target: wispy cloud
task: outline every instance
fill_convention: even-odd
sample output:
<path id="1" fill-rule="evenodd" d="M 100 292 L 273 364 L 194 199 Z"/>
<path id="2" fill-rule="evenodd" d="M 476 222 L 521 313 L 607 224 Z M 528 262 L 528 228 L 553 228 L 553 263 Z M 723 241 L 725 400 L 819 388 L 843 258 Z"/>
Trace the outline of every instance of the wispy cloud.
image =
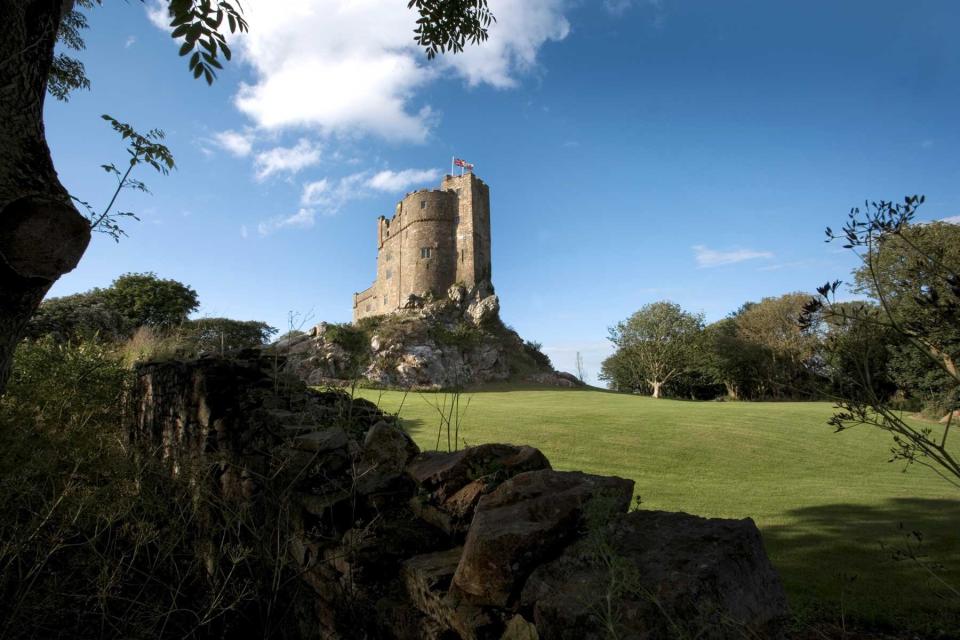
<path id="1" fill-rule="evenodd" d="M 403 191 L 412 186 L 436 181 L 440 177 L 441 171 L 437 169 L 408 169 L 400 171 L 383 170 L 370 177 L 366 184 L 372 189 L 389 192 Z"/>
<path id="2" fill-rule="evenodd" d="M 960 215 L 952 216 L 943 218 L 938 221 L 943 222 L 960 225 Z"/>
<path id="3" fill-rule="evenodd" d="M 300 140 L 294 147 L 276 147 L 256 154 L 254 162 L 256 171 L 255 175 L 258 180 L 263 180 L 277 173 L 284 173 L 295 174 L 304 169 L 319 163 L 321 155 L 321 148 L 305 138 Z"/>
<path id="4" fill-rule="evenodd" d="M 346 202 L 371 196 L 375 192 L 403 192 L 413 186 L 428 186 L 439 178 L 441 171 L 437 169 L 406 169 L 398 171 L 385 170 L 372 174 L 367 171 L 357 172 L 338 179 L 324 178 L 303 184 L 300 202 L 303 207 L 320 207 L 325 215 L 336 214 Z"/>
<path id="5" fill-rule="evenodd" d="M 315 223 L 315 211 L 311 208 L 301 208 L 295 213 L 285 217 L 281 216 L 259 223 L 258 228 L 259 235 L 266 236 L 285 228 L 299 228 L 303 229 L 313 227 Z"/>
<path id="6" fill-rule="evenodd" d="M 137 40 L 135 36 L 131 35 L 126 38 L 126 39 L 124 43 L 124 48 L 128 49 L 135 44 Z"/>
<path id="7" fill-rule="evenodd" d="M 252 151 L 254 139 L 254 135 L 251 131 L 241 132 L 230 130 L 227 130 L 213 134 L 212 139 L 213 143 L 237 157 L 247 157 Z"/>
<path id="8" fill-rule="evenodd" d="M 696 245 L 692 247 L 698 268 L 710 268 L 738 263 L 754 259 L 768 259 L 774 257 L 773 253 L 769 251 L 759 251 L 747 249 L 738 249 L 727 251 L 720 251 L 712 249 L 702 245 Z"/>

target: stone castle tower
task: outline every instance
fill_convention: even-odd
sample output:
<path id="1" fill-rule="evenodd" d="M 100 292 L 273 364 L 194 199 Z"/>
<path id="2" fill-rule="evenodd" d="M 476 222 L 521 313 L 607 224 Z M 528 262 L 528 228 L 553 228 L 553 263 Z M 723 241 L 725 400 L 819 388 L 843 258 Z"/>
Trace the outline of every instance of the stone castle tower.
<path id="1" fill-rule="evenodd" d="M 460 176 L 445 175 L 439 190 L 421 190 L 407 194 L 397 205 L 394 216 L 389 220 L 382 216 L 378 219 L 377 236 L 378 247 L 376 280 L 370 288 L 354 294 L 353 321 L 370 316 L 391 313 L 403 307 L 411 296 L 444 296 L 451 285 L 459 283 L 469 290 L 491 279 L 489 187 L 471 172 Z"/>

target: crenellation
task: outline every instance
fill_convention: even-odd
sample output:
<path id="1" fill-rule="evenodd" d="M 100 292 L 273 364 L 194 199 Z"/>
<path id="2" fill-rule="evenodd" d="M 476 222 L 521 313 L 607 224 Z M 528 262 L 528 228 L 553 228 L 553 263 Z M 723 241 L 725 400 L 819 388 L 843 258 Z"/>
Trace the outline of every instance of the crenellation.
<path id="1" fill-rule="evenodd" d="M 443 296 L 454 282 L 472 287 L 491 278 L 490 244 L 489 187 L 470 172 L 461 176 L 445 175 L 439 189 L 422 189 L 408 193 L 397 203 L 393 218 L 379 217 L 377 229 L 377 270 L 374 285 L 354 296 L 353 316 L 355 321 L 367 316 L 391 313 L 403 307 L 410 296 Z"/>

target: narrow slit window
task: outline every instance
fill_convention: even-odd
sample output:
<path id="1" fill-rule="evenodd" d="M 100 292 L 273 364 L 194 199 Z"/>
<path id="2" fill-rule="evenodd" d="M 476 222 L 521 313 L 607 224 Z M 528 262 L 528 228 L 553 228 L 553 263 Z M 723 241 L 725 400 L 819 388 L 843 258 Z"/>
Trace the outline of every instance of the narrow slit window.
<path id="1" fill-rule="evenodd" d="M 420 254 L 422 259 L 428 259 L 432 257 L 432 248 L 428 247 L 421 247 Z"/>

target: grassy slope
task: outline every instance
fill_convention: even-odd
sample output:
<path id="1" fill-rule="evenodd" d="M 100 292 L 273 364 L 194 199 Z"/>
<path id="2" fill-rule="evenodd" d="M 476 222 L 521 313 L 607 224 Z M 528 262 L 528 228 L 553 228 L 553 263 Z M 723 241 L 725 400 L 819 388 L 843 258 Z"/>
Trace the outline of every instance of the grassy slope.
<path id="1" fill-rule="evenodd" d="M 842 590 L 845 614 L 873 625 L 942 629 L 957 619 L 958 597 L 948 604 L 936 596 L 943 591 L 915 561 L 894 562 L 880 544 L 904 546 L 899 524 L 922 531 L 929 559 L 952 569 L 944 574 L 953 584 L 960 585 L 960 543 L 956 526 L 960 519 L 960 492 L 919 466 L 901 474 L 902 465 L 888 464 L 889 438 L 883 433 L 863 429 L 836 434 L 824 423 L 832 412 L 828 403 L 695 403 L 580 390 L 505 390 L 473 393 L 461 435 L 468 445 L 489 442 L 529 443 L 541 449 L 557 469 L 574 469 L 633 478 L 645 508 L 684 511 L 705 516 L 738 518 L 752 517 L 761 528 L 770 555 L 783 578 L 799 618 L 839 619 Z M 370 391 L 362 394 L 392 412 L 405 400 L 400 417 L 423 449 L 435 448 L 439 421 L 432 405 L 442 395 Z"/>

